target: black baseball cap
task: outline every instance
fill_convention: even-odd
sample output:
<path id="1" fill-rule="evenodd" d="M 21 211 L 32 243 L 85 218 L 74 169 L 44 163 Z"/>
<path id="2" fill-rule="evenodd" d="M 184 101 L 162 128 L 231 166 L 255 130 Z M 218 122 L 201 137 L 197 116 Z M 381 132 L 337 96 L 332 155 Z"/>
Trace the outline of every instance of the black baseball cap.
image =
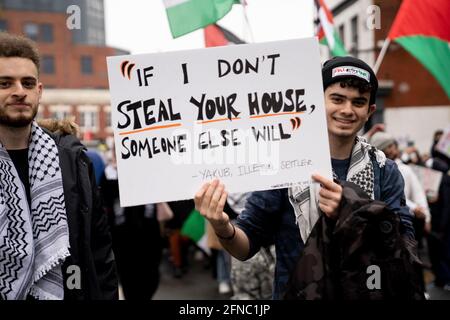
<path id="1" fill-rule="evenodd" d="M 378 81 L 374 72 L 368 64 L 357 58 L 349 56 L 343 57 L 334 57 L 323 64 L 322 69 L 323 86 L 325 90 L 330 85 L 346 78 L 357 78 L 365 81 L 371 85 L 371 91 L 369 104 L 374 104 L 378 87 Z"/>

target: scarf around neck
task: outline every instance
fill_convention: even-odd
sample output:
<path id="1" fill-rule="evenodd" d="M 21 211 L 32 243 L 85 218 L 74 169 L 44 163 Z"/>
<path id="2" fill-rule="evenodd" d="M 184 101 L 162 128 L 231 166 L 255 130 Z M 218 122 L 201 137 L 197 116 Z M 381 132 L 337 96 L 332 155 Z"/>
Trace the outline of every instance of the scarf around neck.
<path id="1" fill-rule="evenodd" d="M 371 160 L 371 154 L 375 154 L 376 162 L 381 169 L 385 164 L 386 158 L 383 152 L 376 149 L 376 148 L 365 142 L 365 139 L 361 137 L 356 137 L 355 144 L 353 147 L 348 171 L 346 180 L 354 183 L 360 187 L 374 200 L 374 172 L 373 163 Z M 299 227 L 300 235 L 304 243 L 305 243 L 319 217 L 319 210 L 318 201 L 320 185 L 314 181 L 310 186 L 303 187 L 297 186 L 288 189 L 289 200 L 294 210 L 296 223 Z M 336 175 L 333 171 L 333 176 L 336 180 Z"/>
<path id="2" fill-rule="evenodd" d="M 0 142 L 0 298 L 6 300 L 26 299 L 30 295 L 37 299 L 63 299 L 64 295 L 63 280 L 61 265 L 65 258 L 69 256 L 69 239 L 61 171 L 59 164 L 58 150 L 54 140 L 33 122 L 31 132 L 28 152 L 30 192 L 31 196 L 31 209 L 28 203 L 24 186 L 8 153 Z"/>

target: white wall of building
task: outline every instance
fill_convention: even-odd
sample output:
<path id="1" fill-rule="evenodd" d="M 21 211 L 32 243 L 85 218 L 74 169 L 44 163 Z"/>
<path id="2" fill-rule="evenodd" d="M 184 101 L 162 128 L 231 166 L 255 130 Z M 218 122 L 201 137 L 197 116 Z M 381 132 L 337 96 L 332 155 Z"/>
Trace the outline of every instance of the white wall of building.
<path id="1" fill-rule="evenodd" d="M 438 129 L 444 129 L 450 125 L 450 106 L 434 106 L 432 107 L 413 107 L 391 108 L 386 108 L 384 114 L 385 123 L 386 127 L 386 131 L 394 135 L 399 141 L 401 146 L 409 140 L 414 141 L 415 145 L 421 153 L 429 153 L 434 132 Z"/>
<path id="2" fill-rule="evenodd" d="M 368 8 L 373 4 L 373 0 L 359 0 L 338 15 L 334 17 L 334 23 L 336 30 L 339 30 L 339 26 L 344 25 L 344 46 L 350 54 L 352 34 L 351 25 L 351 21 L 354 16 L 358 16 L 358 23 L 357 27 L 358 33 L 358 50 L 362 50 L 358 55 L 358 57 L 370 65 L 373 66 L 375 62 L 375 56 L 373 50 L 375 43 L 375 37 L 374 30 L 370 30 L 367 25 L 367 22 L 370 16 L 367 12 Z M 330 11 L 343 1 L 328 1 L 325 3 L 329 4 Z"/>

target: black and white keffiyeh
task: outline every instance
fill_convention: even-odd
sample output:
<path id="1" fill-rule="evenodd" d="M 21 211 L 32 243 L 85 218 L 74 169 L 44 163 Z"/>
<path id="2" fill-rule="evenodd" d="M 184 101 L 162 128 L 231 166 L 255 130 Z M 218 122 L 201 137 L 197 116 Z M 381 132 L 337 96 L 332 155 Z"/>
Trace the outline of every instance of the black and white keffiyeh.
<path id="1" fill-rule="evenodd" d="M 354 183 L 360 187 L 374 200 L 374 173 L 373 162 L 371 161 L 370 152 L 375 155 L 377 164 L 381 169 L 385 164 L 386 158 L 383 152 L 378 150 L 369 144 L 365 142 L 364 138 L 360 137 L 356 137 L 355 145 L 352 150 L 349 169 L 347 175 L 346 180 Z M 294 209 L 296 221 L 300 231 L 301 238 L 305 243 L 319 217 L 318 202 L 318 195 L 320 188 L 318 183 L 313 182 L 310 186 L 304 187 L 293 187 L 288 190 L 289 198 L 290 202 Z M 334 171 L 333 173 L 334 178 L 336 178 Z"/>
<path id="2" fill-rule="evenodd" d="M 31 211 L 27 201 L 26 192 L 15 167 L 6 149 L 0 144 L 0 297 L 5 300 L 26 299 L 29 294 L 38 299 L 63 299 L 64 294 L 61 264 L 69 254 L 69 239 L 61 172 L 57 147 L 53 139 L 33 122 L 28 152 L 30 189 L 31 197 Z"/>

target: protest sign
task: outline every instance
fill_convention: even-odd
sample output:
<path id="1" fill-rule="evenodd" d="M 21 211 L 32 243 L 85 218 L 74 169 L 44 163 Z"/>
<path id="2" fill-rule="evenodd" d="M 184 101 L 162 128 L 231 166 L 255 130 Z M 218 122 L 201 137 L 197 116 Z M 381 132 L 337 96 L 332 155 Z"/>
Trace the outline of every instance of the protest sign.
<path id="1" fill-rule="evenodd" d="M 418 178 L 420 183 L 428 198 L 432 199 L 438 196 L 439 190 L 440 185 L 442 177 L 442 172 L 434 170 L 429 168 L 416 165 L 412 164 L 408 164 L 412 169 Z"/>
<path id="2" fill-rule="evenodd" d="M 311 172 L 318 172 L 328 178 L 332 177 L 326 122 L 318 43 L 316 38 L 162 53 L 107 57 L 111 99 L 112 123 L 114 131 L 121 205 L 126 206 L 192 198 L 203 183 L 218 177 L 224 183 L 228 192 L 243 192 L 310 184 Z"/>
<path id="3" fill-rule="evenodd" d="M 441 137 L 436 146 L 436 149 L 445 155 L 450 158 L 450 126 L 444 130 L 444 131 Z"/>

